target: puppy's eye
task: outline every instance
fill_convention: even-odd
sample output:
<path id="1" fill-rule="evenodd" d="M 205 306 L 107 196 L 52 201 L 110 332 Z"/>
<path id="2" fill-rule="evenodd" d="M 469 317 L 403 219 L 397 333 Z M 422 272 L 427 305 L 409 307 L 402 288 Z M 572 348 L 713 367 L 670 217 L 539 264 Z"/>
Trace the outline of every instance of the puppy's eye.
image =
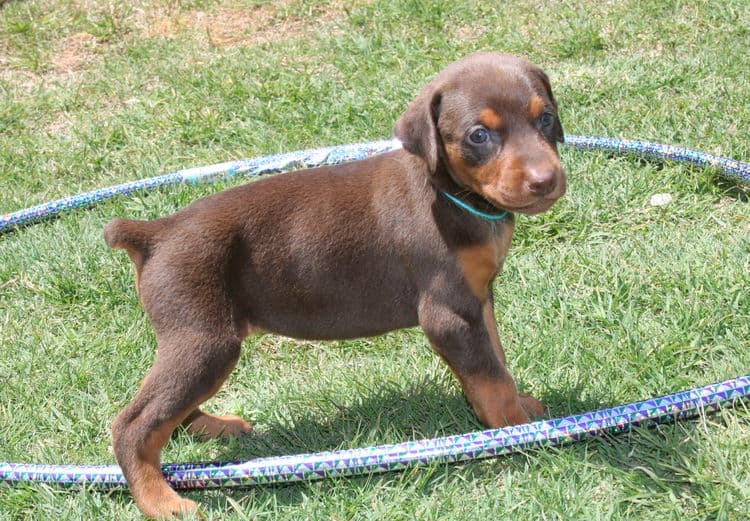
<path id="1" fill-rule="evenodd" d="M 539 123 L 541 128 L 546 128 L 550 127 L 553 123 L 555 118 L 553 114 L 549 112 L 544 112 L 540 118 Z"/>
<path id="2" fill-rule="evenodd" d="M 489 140 L 489 133 L 487 129 L 483 127 L 478 127 L 473 130 L 469 136 L 469 140 L 474 144 L 483 144 Z"/>

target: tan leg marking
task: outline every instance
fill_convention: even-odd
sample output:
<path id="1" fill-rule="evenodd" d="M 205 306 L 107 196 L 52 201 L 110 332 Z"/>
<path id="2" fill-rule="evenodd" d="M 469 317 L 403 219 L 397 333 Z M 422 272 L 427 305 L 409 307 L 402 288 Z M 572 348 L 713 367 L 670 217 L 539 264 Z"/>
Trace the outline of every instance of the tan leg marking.
<path id="1" fill-rule="evenodd" d="M 546 412 L 547 408 L 544 404 L 530 395 L 525 393 L 519 393 L 519 400 L 523 408 L 529 416 L 540 416 Z"/>
<path id="2" fill-rule="evenodd" d="M 491 303 L 488 299 L 483 306 L 483 319 L 491 340 L 493 349 L 504 367 L 506 364 L 506 355 L 499 339 L 493 308 Z"/>
<path id="3" fill-rule="evenodd" d="M 128 484 L 137 505 L 147 517 L 159 519 L 172 519 L 176 517 L 201 518 L 198 508 L 198 504 L 191 500 L 180 497 L 166 482 L 161 472 L 160 457 L 161 452 L 176 427 L 190 418 L 198 421 L 199 426 L 213 428 L 221 425 L 220 433 L 226 430 L 230 424 L 236 428 L 250 427 L 242 420 L 219 418 L 207 415 L 198 409 L 198 405 L 215 394 L 234 368 L 238 360 L 233 360 L 224 373 L 218 376 L 215 382 L 206 394 L 196 399 L 191 407 L 184 411 L 175 411 L 175 416 L 162 422 L 157 428 L 149 433 L 144 448 L 136 451 L 130 464 L 132 474 Z M 151 372 L 145 379 L 156 378 Z"/>
<path id="4" fill-rule="evenodd" d="M 252 430 L 250 424 L 240 417 L 235 415 L 231 415 L 219 416 L 206 413 L 198 408 L 196 408 L 181 422 L 187 429 L 189 433 L 197 435 L 203 439 L 208 439 L 218 437 L 226 438 L 239 436 Z M 204 402 L 213 396 L 223 384 L 226 379 L 233 370 L 236 364 L 236 362 L 230 366 L 226 372 L 219 377 L 214 385 L 206 395 L 200 397 L 197 403 L 199 404 Z"/>
<path id="5" fill-rule="evenodd" d="M 497 428 L 512 425 L 529 423 L 529 416 L 522 406 L 513 381 L 508 375 L 505 379 L 494 379 L 486 377 L 461 377 L 460 380 L 465 393 L 480 421 L 485 425 L 491 428 Z"/>
<path id="6" fill-rule="evenodd" d="M 138 459 L 134 469 L 134 478 L 130 484 L 131 492 L 138 506 L 147 517 L 158 519 L 172 519 L 176 516 L 189 516 L 197 513 L 198 505 L 194 501 L 180 497 L 165 481 L 160 469 L 160 455 L 162 448 L 179 422 L 179 419 L 165 423 L 160 429 L 151 433 L 145 450 L 138 455 Z"/>
<path id="7" fill-rule="evenodd" d="M 492 344 L 494 350 L 502 364 L 506 367 L 506 356 L 498 335 L 493 309 L 491 304 L 488 300 L 483 307 L 483 316 Z M 530 416 L 541 416 L 546 410 L 546 406 L 541 402 L 529 395 L 524 393 L 519 393 L 518 396 L 520 403 L 525 412 Z"/>
<path id="8" fill-rule="evenodd" d="M 232 437 L 236 437 L 251 432 L 252 428 L 249 423 L 239 416 L 233 415 L 218 416 L 203 412 L 197 408 L 183 423 L 187 428 L 188 432 L 198 436 L 202 439 L 209 439 L 219 437 L 225 438 Z"/>

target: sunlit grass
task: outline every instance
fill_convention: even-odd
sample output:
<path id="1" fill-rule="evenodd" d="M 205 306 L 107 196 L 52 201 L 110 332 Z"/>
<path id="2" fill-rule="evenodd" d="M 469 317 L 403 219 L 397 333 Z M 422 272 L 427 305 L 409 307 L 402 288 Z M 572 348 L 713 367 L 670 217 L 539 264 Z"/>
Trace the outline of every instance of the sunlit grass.
<path id="1" fill-rule="evenodd" d="M 142 1 L 136 2 L 13 0 L 0 5 L 0 213 L 82 191 L 193 166 L 270 153 L 389 137 L 395 120 L 423 83 L 449 62 L 479 48 L 523 54 L 549 72 L 568 133 L 610 135 L 674 143 L 749 160 L 750 94 L 747 83 L 750 7 L 745 1 L 691 2 L 503 2 L 384 2 Z M 500 334 L 521 388 L 542 398 L 558 416 L 645 398 L 746 373 L 750 367 L 750 218 L 747 193 L 709 170 L 562 148 L 571 189 L 565 199 L 545 215 L 519 218 L 513 249 L 495 290 Z M 707 418 L 503 459 L 380 476 L 275 487 L 189 493 L 204 506 L 207 519 L 696 519 L 744 519 L 750 517 L 750 476 L 746 462 L 750 441 L 750 414 L 742 406 Z M 0 460 L 52 463 L 111 463 L 109 422 L 132 395 L 153 358 L 153 334 L 136 300 L 128 257 L 103 246 L 101 228 L 112 216 L 157 217 L 221 186 L 173 187 L 109 203 L 0 236 Z M 433 355 L 419 330 L 406 330 L 371 339 L 329 343 L 298 342 L 272 336 L 249 339 L 237 369 L 209 407 L 212 411 L 245 415 L 256 427 L 256 434 L 238 441 L 201 443 L 179 432 L 165 449 L 165 461 L 244 458 L 369 445 L 480 429 L 449 370 Z M 63 491 L 43 486 L 0 487 L 0 519 L 139 519 L 130 495 Z M 665 207 L 649 206 L 654 193 L 671 193 L 674 200 Z"/>

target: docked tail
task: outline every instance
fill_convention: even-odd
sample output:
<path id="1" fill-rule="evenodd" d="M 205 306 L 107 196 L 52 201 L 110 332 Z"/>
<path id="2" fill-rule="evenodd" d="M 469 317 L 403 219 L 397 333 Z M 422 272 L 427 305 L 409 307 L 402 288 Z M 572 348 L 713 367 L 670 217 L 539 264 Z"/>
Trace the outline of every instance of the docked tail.
<path id="1" fill-rule="evenodd" d="M 104 229 L 104 238 L 106 243 L 110 248 L 125 249 L 135 264 L 139 273 L 143 264 L 149 256 L 150 252 L 150 247 L 155 239 L 155 235 L 160 226 L 152 221 L 142 221 L 116 218 L 109 222 Z"/>

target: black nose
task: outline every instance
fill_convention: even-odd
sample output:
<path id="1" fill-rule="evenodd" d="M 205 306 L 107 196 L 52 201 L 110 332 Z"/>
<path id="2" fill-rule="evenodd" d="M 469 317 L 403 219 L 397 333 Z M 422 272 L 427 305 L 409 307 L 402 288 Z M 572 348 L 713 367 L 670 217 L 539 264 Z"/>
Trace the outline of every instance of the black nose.
<path id="1" fill-rule="evenodd" d="M 548 169 L 532 168 L 527 171 L 527 180 L 526 184 L 529 191 L 533 194 L 539 196 L 545 196 L 552 192 L 557 187 L 557 176 L 554 169 Z"/>

